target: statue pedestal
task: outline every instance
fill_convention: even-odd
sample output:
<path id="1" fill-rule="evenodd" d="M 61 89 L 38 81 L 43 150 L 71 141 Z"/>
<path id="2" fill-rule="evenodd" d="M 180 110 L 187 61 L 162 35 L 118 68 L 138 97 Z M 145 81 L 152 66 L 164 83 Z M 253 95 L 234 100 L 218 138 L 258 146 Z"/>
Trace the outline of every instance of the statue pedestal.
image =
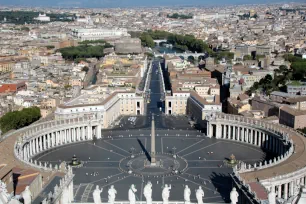
<path id="1" fill-rule="evenodd" d="M 161 161 L 150 162 L 149 160 L 146 160 L 144 164 L 144 167 L 160 167 L 161 165 Z"/>

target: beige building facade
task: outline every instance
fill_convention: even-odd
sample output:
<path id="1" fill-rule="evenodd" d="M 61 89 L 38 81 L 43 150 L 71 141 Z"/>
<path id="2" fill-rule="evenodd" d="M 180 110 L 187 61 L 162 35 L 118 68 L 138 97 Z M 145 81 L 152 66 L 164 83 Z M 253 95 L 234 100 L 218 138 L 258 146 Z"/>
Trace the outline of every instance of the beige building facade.
<path id="1" fill-rule="evenodd" d="M 83 98 L 78 98 L 81 102 L 75 105 L 67 104 L 59 105 L 55 112 L 55 118 L 58 119 L 73 118 L 90 116 L 88 117 L 94 117 L 102 120 L 103 126 L 102 128 L 107 128 L 121 115 L 143 115 L 144 113 L 145 106 L 143 97 L 137 95 L 133 92 L 116 92 L 105 98 L 101 103 L 97 102 L 97 100 L 92 100 L 86 104 L 82 104 L 83 99 L 87 96 L 82 96 Z"/>

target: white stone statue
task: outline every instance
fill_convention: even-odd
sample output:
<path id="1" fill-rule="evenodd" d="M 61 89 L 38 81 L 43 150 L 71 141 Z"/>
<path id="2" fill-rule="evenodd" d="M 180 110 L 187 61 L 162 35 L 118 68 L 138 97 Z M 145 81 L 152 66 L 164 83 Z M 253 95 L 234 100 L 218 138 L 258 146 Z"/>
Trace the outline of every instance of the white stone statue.
<path id="1" fill-rule="evenodd" d="M 135 204 L 136 202 L 136 197 L 135 193 L 137 192 L 137 189 L 136 189 L 134 184 L 132 184 L 128 192 L 128 198 L 130 202 L 130 204 Z"/>
<path id="2" fill-rule="evenodd" d="M 30 191 L 29 186 L 26 186 L 25 190 L 21 193 L 22 197 L 24 201 L 24 204 L 31 204 L 32 200 L 32 195 Z"/>
<path id="3" fill-rule="evenodd" d="M 166 183 L 162 191 L 162 194 L 163 204 L 168 204 L 170 195 L 171 185 L 169 187 Z"/>
<path id="4" fill-rule="evenodd" d="M 147 204 L 151 204 L 152 202 L 152 184 L 153 183 L 149 182 L 145 185 L 144 190 L 144 192 L 143 193 L 146 199 L 146 202 Z"/>
<path id="5" fill-rule="evenodd" d="M 190 199 L 191 191 L 189 187 L 187 186 L 189 185 L 185 185 L 184 194 L 184 198 L 185 204 L 189 204 L 190 203 Z"/>
<path id="6" fill-rule="evenodd" d="M 239 196 L 238 192 L 237 192 L 235 187 L 233 187 L 232 191 L 230 193 L 231 204 L 236 204 L 238 201 L 238 196 Z"/>
<path id="7" fill-rule="evenodd" d="M 276 196 L 274 190 L 274 185 L 268 195 L 268 198 L 269 204 L 276 204 Z"/>
<path id="8" fill-rule="evenodd" d="M 110 189 L 108 191 L 108 202 L 111 204 L 113 204 L 115 201 L 115 199 L 117 192 L 114 187 L 114 185 L 111 185 Z"/>
<path id="9" fill-rule="evenodd" d="M 7 202 L 8 202 L 10 195 L 8 193 L 6 184 L 0 180 L 0 201 L 2 201 L 6 203 Z"/>
<path id="10" fill-rule="evenodd" d="M 64 187 L 63 192 L 61 198 L 62 203 L 69 203 L 69 191 L 67 187 Z"/>
<path id="11" fill-rule="evenodd" d="M 95 204 L 101 204 L 102 203 L 101 200 L 101 196 L 100 195 L 103 190 L 103 188 L 100 189 L 98 184 L 97 186 L 96 184 L 96 188 L 93 192 L 93 199 Z"/>
<path id="12" fill-rule="evenodd" d="M 203 191 L 201 186 L 198 186 L 200 187 L 196 190 L 196 194 L 197 202 L 199 204 L 203 204 L 204 191 Z"/>

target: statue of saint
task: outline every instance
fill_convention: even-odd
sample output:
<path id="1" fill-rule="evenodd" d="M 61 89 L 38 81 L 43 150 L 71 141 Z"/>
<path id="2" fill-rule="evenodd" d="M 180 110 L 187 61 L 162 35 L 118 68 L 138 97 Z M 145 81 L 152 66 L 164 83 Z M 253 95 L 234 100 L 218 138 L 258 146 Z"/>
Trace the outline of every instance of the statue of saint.
<path id="1" fill-rule="evenodd" d="M 151 204 L 152 202 L 152 183 L 150 181 L 145 185 L 144 190 L 144 192 L 143 193 L 146 199 L 147 204 Z"/>
<path id="2" fill-rule="evenodd" d="M 239 196 L 238 192 L 237 192 L 235 187 L 233 187 L 232 191 L 230 193 L 231 204 L 237 204 L 238 202 L 238 196 Z"/>
<path id="3" fill-rule="evenodd" d="M 199 187 L 196 191 L 196 196 L 198 204 L 203 204 L 204 191 L 203 191 L 201 186 L 199 186 Z"/>
<path id="4" fill-rule="evenodd" d="M 274 190 L 275 187 L 273 185 L 272 188 L 268 195 L 268 198 L 269 204 L 276 204 L 276 196 Z"/>
<path id="5" fill-rule="evenodd" d="M 61 197 L 61 202 L 64 203 L 69 203 L 69 192 L 67 187 L 64 187 L 62 196 Z"/>
<path id="6" fill-rule="evenodd" d="M 185 185 L 184 194 L 184 198 L 185 204 L 189 204 L 190 203 L 190 199 L 191 191 L 189 187 L 187 186 L 189 185 Z"/>
<path id="7" fill-rule="evenodd" d="M 0 198 L 2 198 L 5 203 L 9 201 L 10 194 L 9 196 L 7 189 L 7 185 L 3 182 L 0 180 Z"/>
<path id="8" fill-rule="evenodd" d="M 171 185 L 169 187 L 166 183 L 162 191 L 162 194 L 163 204 L 168 204 L 169 199 L 170 195 Z"/>
<path id="9" fill-rule="evenodd" d="M 135 193 L 137 192 L 137 189 L 136 189 L 134 184 L 132 184 L 129 190 L 128 194 L 128 198 L 130 202 L 130 204 L 135 204 L 136 202 L 136 197 Z"/>
<path id="10" fill-rule="evenodd" d="M 93 199 L 95 204 L 101 204 L 102 203 L 101 200 L 101 196 L 100 195 L 103 190 L 103 188 L 99 189 L 99 185 L 96 185 L 96 188 L 93 192 Z"/>
<path id="11" fill-rule="evenodd" d="M 24 204 L 31 204 L 32 202 L 32 195 L 30 191 L 29 186 L 26 186 L 25 190 L 21 193 L 22 197 L 24 201 Z"/>
<path id="12" fill-rule="evenodd" d="M 108 202 L 111 204 L 113 204 L 115 201 L 115 199 L 117 192 L 114 187 L 114 185 L 111 185 L 110 189 L 108 191 Z"/>

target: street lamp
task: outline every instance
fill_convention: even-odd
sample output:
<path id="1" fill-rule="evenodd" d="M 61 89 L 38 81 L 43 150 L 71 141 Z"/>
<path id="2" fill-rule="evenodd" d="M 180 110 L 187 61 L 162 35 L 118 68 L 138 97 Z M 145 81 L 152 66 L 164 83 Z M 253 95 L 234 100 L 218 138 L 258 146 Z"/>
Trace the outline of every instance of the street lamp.
<path id="1" fill-rule="evenodd" d="M 175 152 L 176 148 L 175 146 L 172 148 L 173 152 L 173 157 L 176 158 Z"/>
<path id="2" fill-rule="evenodd" d="M 131 155 L 132 153 L 131 158 L 134 158 L 134 153 L 135 149 L 136 148 L 132 147 L 130 148 L 131 152 Z"/>

